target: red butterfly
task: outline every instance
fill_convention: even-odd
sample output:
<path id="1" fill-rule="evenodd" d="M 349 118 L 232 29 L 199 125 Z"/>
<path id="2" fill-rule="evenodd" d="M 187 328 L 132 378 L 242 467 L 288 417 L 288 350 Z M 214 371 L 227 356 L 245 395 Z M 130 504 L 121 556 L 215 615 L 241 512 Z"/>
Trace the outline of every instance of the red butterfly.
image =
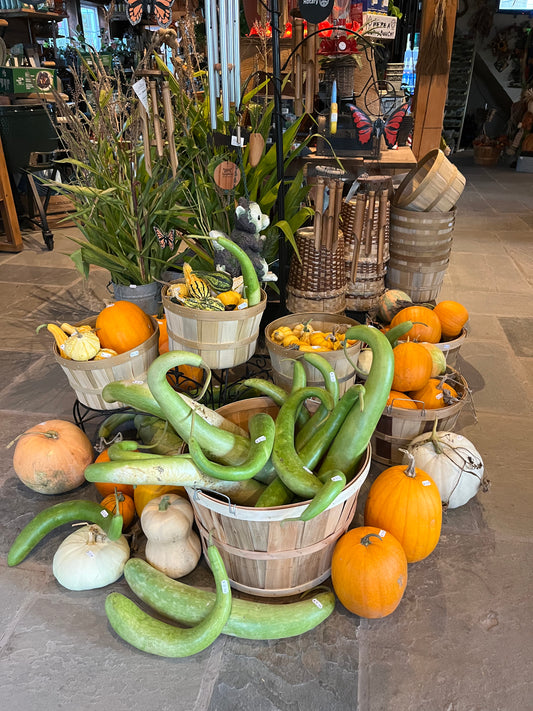
<path id="1" fill-rule="evenodd" d="M 384 123 L 383 130 L 386 144 L 388 148 L 393 148 L 397 143 L 398 133 L 402 122 L 407 113 L 409 106 L 407 102 L 394 110 Z"/>
<path id="2" fill-rule="evenodd" d="M 165 28 L 169 26 L 172 20 L 172 6 L 175 0 L 154 0 L 153 5 L 153 13 L 157 22 L 160 27 Z M 152 12 L 152 2 L 144 0 L 126 0 L 127 10 L 127 17 L 132 25 L 138 24 L 142 18 L 144 9 L 148 15 Z"/>
<path id="3" fill-rule="evenodd" d="M 168 247 L 173 250 L 175 241 L 175 229 L 171 228 L 168 233 L 163 232 L 158 226 L 154 225 L 153 227 L 157 240 L 159 244 L 162 249 Z"/>
<path id="4" fill-rule="evenodd" d="M 357 142 L 361 147 L 371 143 L 372 136 L 374 135 L 374 130 L 375 126 L 374 123 L 367 114 L 351 103 L 347 103 L 347 107 L 351 110 L 353 119 L 357 132 Z"/>

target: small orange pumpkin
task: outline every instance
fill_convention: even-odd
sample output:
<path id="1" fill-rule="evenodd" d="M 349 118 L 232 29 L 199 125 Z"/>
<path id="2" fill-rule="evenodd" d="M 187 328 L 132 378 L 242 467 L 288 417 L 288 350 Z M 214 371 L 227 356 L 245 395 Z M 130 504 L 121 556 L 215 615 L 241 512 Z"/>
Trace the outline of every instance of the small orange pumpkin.
<path id="1" fill-rule="evenodd" d="M 103 498 L 113 494 L 116 489 L 126 495 L 133 497 L 134 489 L 133 485 L 122 484 L 120 483 L 98 482 L 94 482 L 95 487 Z M 106 448 L 96 457 L 95 463 L 111 461 L 108 452 L 108 448 Z"/>
<path id="2" fill-rule="evenodd" d="M 458 394 L 456 390 L 442 379 L 436 378 L 431 378 L 423 388 L 409 393 L 411 397 L 415 402 L 418 409 L 439 409 L 451 403 L 453 398 L 458 398 Z"/>
<path id="3" fill-rule="evenodd" d="M 128 496 L 117 490 L 116 494 L 110 494 L 101 501 L 101 506 L 114 514 L 116 512 L 117 498 L 118 500 L 118 509 L 119 513 L 123 518 L 123 529 L 127 529 L 132 522 L 135 515 L 135 505 L 132 497 Z"/>
<path id="4" fill-rule="evenodd" d="M 392 534 L 402 545 L 409 563 L 420 561 L 427 557 L 435 548 L 440 538 L 442 519 L 442 503 L 438 487 L 427 473 L 415 467 L 414 456 L 408 452 L 409 464 L 390 467 L 382 472 L 374 481 L 370 488 L 365 506 L 364 517 L 365 526 L 373 526 L 384 529 Z"/>
<path id="5" fill-rule="evenodd" d="M 88 437 L 79 427 L 70 422 L 62 420 L 49 420 L 36 425 L 18 437 L 13 457 L 13 467 L 19 479 L 29 488 L 41 494 L 61 494 L 75 489 L 85 482 L 84 470 L 94 460 L 94 450 Z"/>
<path id="6" fill-rule="evenodd" d="M 403 392 L 391 390 L 386 404 L 388 406 L 397 407 L 407 409 L 412 409 L 416 410 L 417 406 L 410 396 Z"/>
<path id="7" fill-rule="evenodd" d="M 441 324 L 442 335 L 446 338 L 453 338 L 460 335 L 469 318 L 469 314 L 467 310 L 461 303 L 450 300 L 445 300 L 437 304 L 433 310 L 439 319 Z"/>
<path id="8" fill-rule="evenodd" d="M 353 613 L 365 618 L 375 619 L 384 617 L 390 614 L 396 609 L 402 598 L 407 584 L 408 568 L 406 555 L 400 543 L 389 533 L 374 527 L 366 526 L 352 529 L 340 537 L 334 549 L 331 568 L 332 583 L 336 594 L 342 604 Z"/>
<path id="9" fill-rule="evenodd" d="M 402 337 L 406 339 L 436 343 L 440 341 L 442 332 L 440 319 L 434 312 L 434 310 L 424 306 L 411 306 L 403 309 L 398 313 L 394 317 L 391 322 L 391 328 L 399 324 L 408 321 L 413 321 L 413 327 Z"/>
<path id="10" fill-rule="evenodd" d="M 400 343 L 393 349 L 394 359 L 394 376 L 391 389 L 403 392 L 406 392 L 419 389 L 425 386 L 430 377 L 433 365 L 431 356 L 427 350 L 421 345 L 417 343 L 409 341 Z"/>
<path id="11" fill-rule="evenodd" d="M 107 306 L 98 314 L 95 329 L 101 344 L 102 348 L 111 348 L 120 354 L 130 350 L 144 343 L 155 332 L 151 319 L 140 307 L 133 303 L 125 301 L 118 301 Z"/>

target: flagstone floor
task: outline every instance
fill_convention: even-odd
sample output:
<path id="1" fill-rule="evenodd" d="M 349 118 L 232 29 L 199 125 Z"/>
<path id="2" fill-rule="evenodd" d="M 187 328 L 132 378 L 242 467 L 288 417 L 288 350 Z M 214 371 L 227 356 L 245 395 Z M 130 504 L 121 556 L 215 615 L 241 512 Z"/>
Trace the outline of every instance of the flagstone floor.
<path id="1" fill-rule="evenodd" d="M 94 270 L 87 284 L 77 273 L 67 255 L 73 249 L 68 230 L 55 228 L 55 250 L 46 251 L 39 232 L 24 233 L 25 250 L 18 254 L 0 253 L 0 294 L 4 312 L 0 354 L 1 446 L 0 483 L 0 696 L 4 710 L 27 711 L 75 708 L 84 711 L 107 708 L 119 711 L 287 711 L 297 709 L 319 711 L 523 711 L 533 710 L 533 576 L 532 572 L 533 446 L 532 434 L 533 328 L 530 299 L 533 291 L 533 175 L 518 173 L 503 165 L 492 168 L 476 167 L 467 152 L 455 158 L 468 183 L 458 206 L 451 263 L 440 296 L 462 301 L 470 312 L 470 329 L 457 363 L 471 390 L 473 406 L 464 407 L 457 429 L 472 440 L 484 458 L 490 489 L 459 509 L 447 511 L 438 547 L 428 559 L 410 566 L 407 590 L 398 610 L 384 620 L 360 620 L 337 603 L 334 613 L 316 629 L 297 638 L 263 642 L 222 636 L 207 650 L 187 659 L 169 659 L 151 656 L 126 645 L 110 628 L 104 610 L 105 596 L 113 589 L 134 597 L 123 579 L 105 589 L 70 593 L 55 582 L 51 567 L 53 553 L 69 531 L 64 527 L 50 534 L 18 567 L 7 568 L 6 555 L 17 533 L 42 509 L 61 500 L 96 496 L 90 484 L 59 498 L 34 494 L 17 480 L 8 443 L 30 426 L 47 419 L 72 419 L 74 395 L 51 352 L 50 334 L 34 330 L 41 323 L 57 320 L 75 321 L 99 311 L 108 295 L 106 272 Z M 207 588 L 212 582 L 204 562 L 185 581 Z M 368 485 L 379 469 L 375 465 L 359 497 L 355 523 L 359 523 Z"/>

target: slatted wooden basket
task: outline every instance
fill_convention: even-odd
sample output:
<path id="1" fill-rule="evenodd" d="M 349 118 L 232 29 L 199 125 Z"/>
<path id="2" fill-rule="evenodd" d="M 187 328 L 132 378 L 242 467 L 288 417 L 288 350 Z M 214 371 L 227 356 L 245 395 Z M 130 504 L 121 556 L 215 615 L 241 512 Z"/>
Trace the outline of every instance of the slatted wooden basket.
<path id="1" fill-rule="evenodd" d="M 109 403 L 102 398 L 102 390 L 108 383 L 125 379 L 131 379 L 145 381 L 148 369 L 151 364 L 158 356 L 159 327 L 155 318 L 150 317 L 154 328 L 153 334 L 143 343 L 135 348 L 113 357 L 95 361 L 79 362 L 61 357 L 56 345 L 54 345 L 54 357 L 65 373 L 72 388 L 75 392 L 79 402 L 89 408 L 96 410 L 111 410 L 123 407 L 122 403 L 117 402 Z M 96 323 L 96 315 L 77 323 L 76 326 L 87 325 L 94 327 Z"/>
<path id="2" fill-rule="evenodd" d="M 336 542 L 348 528 L 355 513 L 358 495 L 370 469 L 371 453 L 369 446 L 355 476 L 326 510 L 308 522 L 288 521 L 301 515 L 310 502 L 305 502 L 269 508 L 234 506 L 210 494 L 189 488 L 187 491 L 192 504 L 205 551 L 210 534 L 224 561 L 231 586 L 240 591 L 262 597 L 277 597 L 290 596 L 311 589 L 328 578 L 331 571 L 331 560 Z M 246 410 L 245 420 L 254 412 L 263 412 L 274 405 L 269 398 L 253 398 L 242 403 L 238 402 L 220 408 L 219 413 L 232 420 L 243 404 Z M 237 422 L 243 425 L 243 418 L 237 414 Z"/>
<path id="3" fill-rule="evenodd" d="M 466 183 L 466 179 L 455 166 L 451 163 L 440 149 L 434 149 L 425 155 L 413 170 L 408 173 L 396 191 L 394 198 L 394 203 L 401 208 L 417 211 L 440 211 L 447 212 L 454 207 L 462 194 Z"/>
<path id="4" fill-rule="evenodd" d="M 266 307 L 267 297 L 265 292 L 261 290 L 261 302 L 257 305 L 242 310 L 226 311 L 205 311 L 182 306 L 171 301 L 167 295 L 166 285 L 162 292 L 163 304 L 166 316 L 170 350 L 183 350 L 200 354 L 207 365 L 214 369 L 224 369 L 234 367 L 248 361 L 255 352 L 262 315 Z"/>

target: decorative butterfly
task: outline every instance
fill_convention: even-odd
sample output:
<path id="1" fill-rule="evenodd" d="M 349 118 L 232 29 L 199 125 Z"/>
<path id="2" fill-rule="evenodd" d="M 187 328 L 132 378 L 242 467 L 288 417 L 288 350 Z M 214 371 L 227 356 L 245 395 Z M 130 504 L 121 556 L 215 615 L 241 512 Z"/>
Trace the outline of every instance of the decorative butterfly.
<path id="1" fill-rule="evenodd" d="M 158 226 L 154 225 L 153 229 L 159 244 L 162 249 L 168 247 L 173 250 L 175 241 L 175 229 L 171 228 L 168 233 L 163 232 Z"/>
<path id="2" fill-rule="evenodd" d="M 159 26 L 166 29 L 170 24 L 172 20 L 172 6 L 175 0 L 154 0 L 153 3 L 149 0 L 126 0 L 127 17 L 132 25 L 136 25 L 141 21 L 144 11 L 149 15 L 153 12 L 156 21 Z"/>
<path id="3" fill-rule="evenodd" d="M 399 128 L 408 110 L 409 105 L 407 103 L 402 105 L 396 109 L 385 119 L 379 118 L 374 121 L 364 112 L 353 104 L 350 103 L 346 106 L 350 109 L 357 132 L 357 143 L 359 147 L 364 147 L 371 144 L 372 135 L 380 136 L 383 132 L 387 147 L 392 148 L 396 145 Z"/>

